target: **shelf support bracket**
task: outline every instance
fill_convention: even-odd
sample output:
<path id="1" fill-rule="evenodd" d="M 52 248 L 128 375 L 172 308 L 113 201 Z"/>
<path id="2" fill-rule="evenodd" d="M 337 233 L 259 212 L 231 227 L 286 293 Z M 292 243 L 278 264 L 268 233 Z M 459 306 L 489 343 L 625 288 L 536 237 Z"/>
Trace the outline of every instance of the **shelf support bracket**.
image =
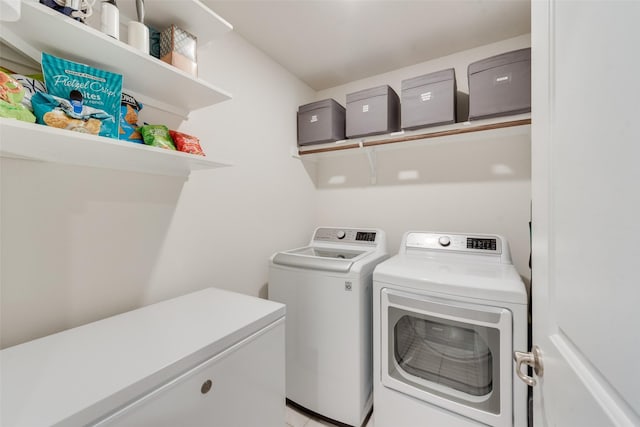
<path id="1" fill-rule="evenodd" d="M 373 149 L 372 149 L 365 150 L 365 152 L 368 160 L 370 173 L 370 183 L 374 185 L 377 183 L 377 162 L 376 153 Z"/>
<path id="2" fill-rule="evenodd" d="M 291 147 L 290 150 L 290 156 L 296 159 L 300 159 L 301 160 L 302 158 L 297 147 Z"/>

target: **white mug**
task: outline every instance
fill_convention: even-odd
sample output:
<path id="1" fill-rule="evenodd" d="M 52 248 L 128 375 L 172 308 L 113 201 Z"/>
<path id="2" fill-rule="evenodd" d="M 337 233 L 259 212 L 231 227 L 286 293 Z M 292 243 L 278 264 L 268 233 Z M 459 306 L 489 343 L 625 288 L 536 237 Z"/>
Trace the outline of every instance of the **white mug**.
<path id="1" fill-rule="evenodd" d="M 149 31 L 146 25 L 140 22 L 134 21 L 130 21 L 128 24 L 128 44 L 133 47 L 147 54 L 149 53 Z"/>

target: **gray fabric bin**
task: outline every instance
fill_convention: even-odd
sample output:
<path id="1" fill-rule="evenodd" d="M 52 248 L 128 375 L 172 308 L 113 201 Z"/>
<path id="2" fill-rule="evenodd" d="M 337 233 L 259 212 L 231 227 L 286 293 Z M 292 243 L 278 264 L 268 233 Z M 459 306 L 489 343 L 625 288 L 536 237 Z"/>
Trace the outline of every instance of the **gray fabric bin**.
<path id="1" fill-rule="evenodd" d="M 306 145 L 337 141 L 345 139 L 345 108 L 333 99 L 323 100 L 300 106 L 297 113 L 298 135 L 298 145 L 302 146 Z"/>
<path id="2" fill-rule="evenodd" d="M 438 125 L 456 123 L 456 96 L 457 88 L 455 74 L 455 70 L 451 68 L 402 81 L 401 97 L 402 101 L 401 123 L 403 129 L 409 130 Z"/>
<path id="3" fill-rule="evenodd" d="M 400 103 L 398 95 L 392 88 L 387 85 L 380 86 L 356 92 L 347 95 L 346 122 L 346 136 L 349 138 L 388 133 L 400 130 Z"/>
<path id="4" fill-rule="evenodd" d="M 526 48 L 498 55 L 475 62 L 468 66 L 469 92 L 469 120 L 523 113 L 531 111 L 531 48 Z"/>

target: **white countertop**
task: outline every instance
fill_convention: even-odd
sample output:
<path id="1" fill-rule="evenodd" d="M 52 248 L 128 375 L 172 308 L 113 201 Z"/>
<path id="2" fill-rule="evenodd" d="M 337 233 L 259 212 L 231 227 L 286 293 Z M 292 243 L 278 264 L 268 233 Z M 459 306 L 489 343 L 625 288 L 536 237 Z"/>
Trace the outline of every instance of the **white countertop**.
<path id="1" fill-rule="evenodd" d="M 0 351 L 0 393 L 1 406 L 0 425 L 7 427 L 19 426 L 84 425 L 175 377 L 284 316 L 285 308 L 283 304 L 231 292 L 211 288 L 155 304 L 9 348 Z"/>

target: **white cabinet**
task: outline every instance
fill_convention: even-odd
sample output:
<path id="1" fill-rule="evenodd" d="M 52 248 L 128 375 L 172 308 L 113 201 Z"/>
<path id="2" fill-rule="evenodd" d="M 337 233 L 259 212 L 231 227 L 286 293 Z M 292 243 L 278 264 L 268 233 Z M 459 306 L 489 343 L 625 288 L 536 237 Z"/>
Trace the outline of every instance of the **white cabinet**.
<path id="1" fill-rule="evenodd" d="M 206 81 L 194 77 L 149 55 L 140 52 L 121 41 L 115 40 L 87 25 L 80 23 L 33 0 L 22 0 L 20 20 L 13 22 L 3 22 L 0 28 L 0 39 L 40 63 L 41 51 L 123 75 L 123 90 L 147 105 L 180 117 L 187 117 L 191 112 L 232 98 L 230 94 Z M 2 157 L 36 160 L 164 175 L 187 176 L 194 170 L 216 168 L 228 164 L 209 158 L 166 150 L 162 152 L 147 147 L 113 139 L 83 135 L 42 126 L 2 119 L 0 123 L 1 142 L 0 153 Z M 148 19 L 161 26 L 173 21 L 196 35 L 203 35 L 202 43 L 233 29 L 230 25 L 197 0 L 152 0 L 147 2 Z M 175 16 L 164 16 L 170 12 Z"/>
<path id="2" fill-rule="evenodd" d="M 153 391 L 102 422 L 98 423 L 96 427 L 116 426 L 124 427 L 151 426 L 157 427 L 194 426 L 206 426 L 245 427 L 250 426 L 273 427 L 282 427 L 284 420 L 284 359 L 282 355 L 282 343 L 284 343 L 284 321 L 281 320 L 268 328 L 255 334 L 202 364 L 157 390 Z"/>
<path id="3" fill-rule="evenodd" d="M 2 392 L 0 422 L 1 426 L 82 426 L 87 425 L 116 426 L 194 426 L 215 425 L 228 427 L 265 426 L 283 426 L 285 413 L 284 304 L 212 288 L 169 300 L 9 348 L 0 351 L 0 384 Z M 204 393 L 203 384 L 211 380 L 211 389 Z"/>

